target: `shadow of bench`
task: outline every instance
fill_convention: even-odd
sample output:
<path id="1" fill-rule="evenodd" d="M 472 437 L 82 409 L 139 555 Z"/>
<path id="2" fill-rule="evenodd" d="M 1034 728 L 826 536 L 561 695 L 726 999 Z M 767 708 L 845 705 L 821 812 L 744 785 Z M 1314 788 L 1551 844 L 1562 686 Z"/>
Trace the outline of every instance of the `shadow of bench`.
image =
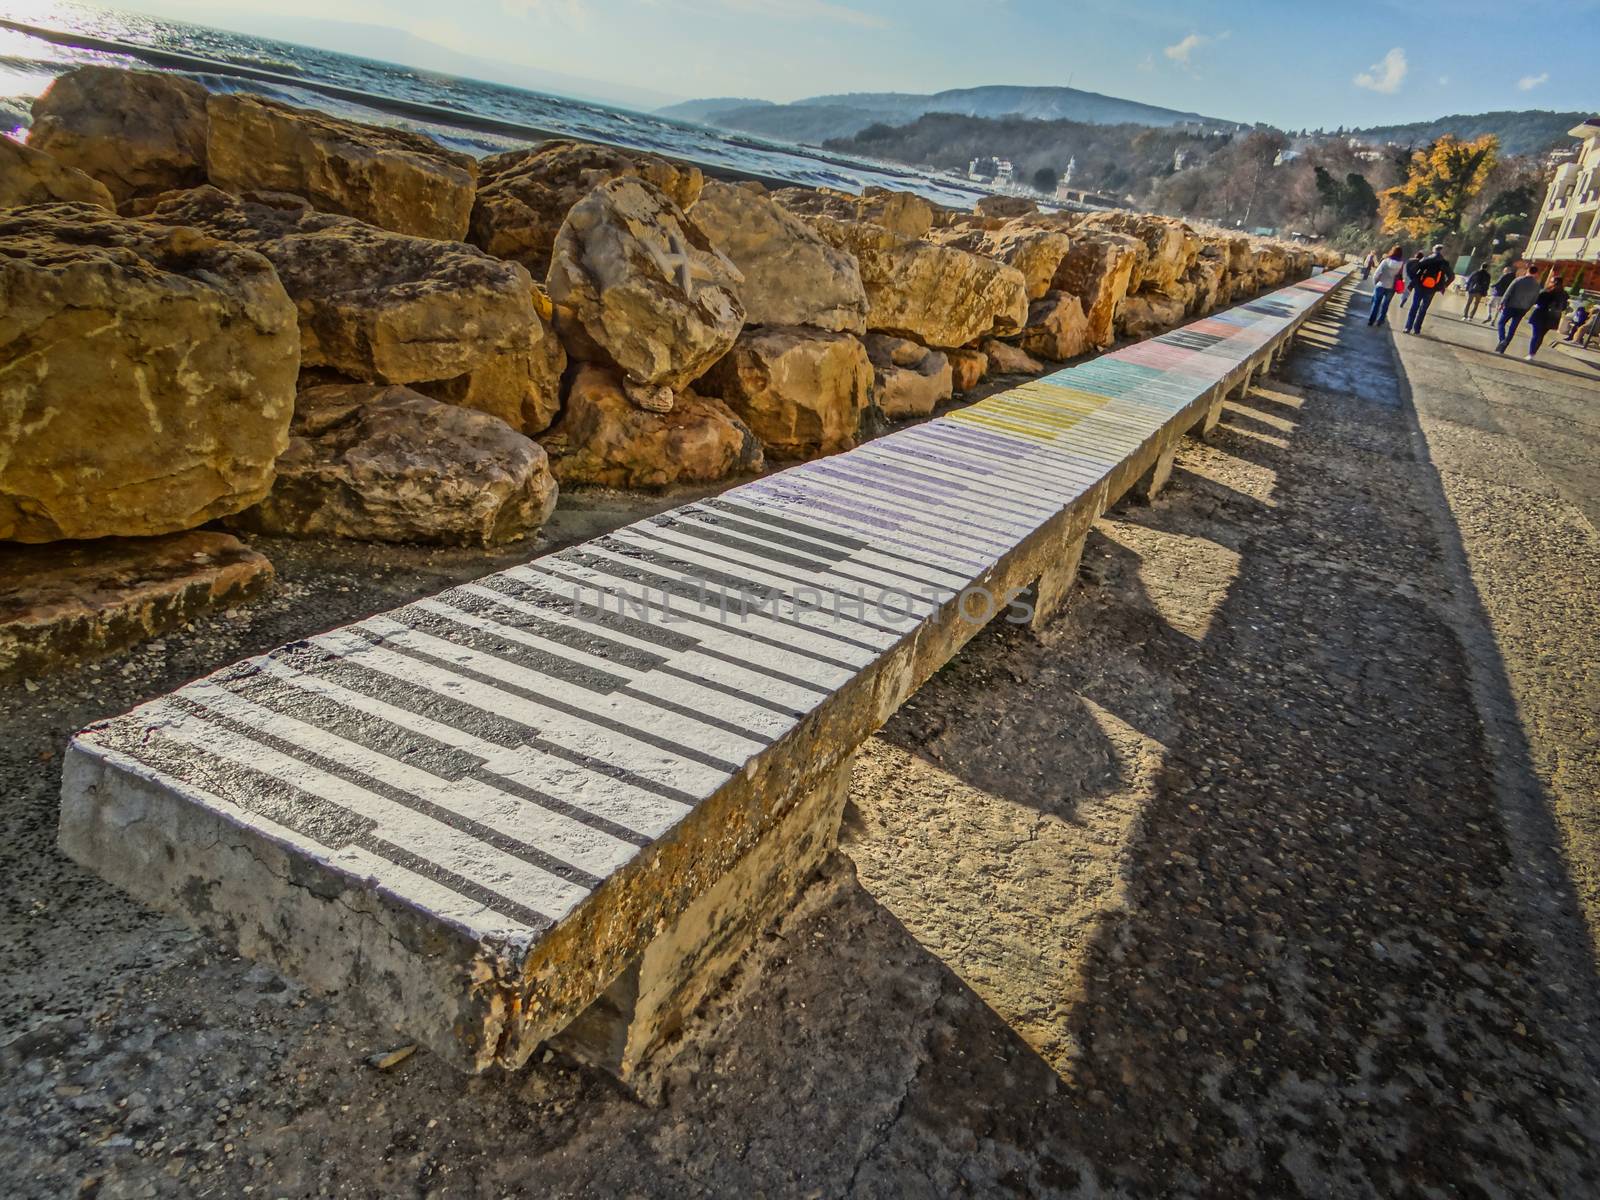
<path id="1" fill-rule="evenodd" d="M 1346 272 L 1327 273 L 839 455 L 807 463 L 523 565 L 237 664 L 77 735 L 65 765 L 59 842 L 69 855 L 136 897 L 321 990 L 342 992 L 383 1029 L 399 1028 L 467 1072 L 520 1065 L 548 1038 L 649 1093 L 649 1076 L 692 1012 L 835 846 L 854 752 L 927 677 L 995 616 L 1043 624 L 1067 596 L 1089 524 L 1130 489 L 1153 496 L 1165 482 L 1180 438 L 1215 426 L 1225 396 L 1267 369 Z"/>

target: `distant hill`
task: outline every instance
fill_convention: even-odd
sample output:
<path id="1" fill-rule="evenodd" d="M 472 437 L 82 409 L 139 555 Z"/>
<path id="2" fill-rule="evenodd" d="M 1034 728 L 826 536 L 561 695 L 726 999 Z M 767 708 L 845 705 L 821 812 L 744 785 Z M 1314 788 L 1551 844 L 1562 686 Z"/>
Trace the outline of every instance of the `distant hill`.
<path id="1" fill-rule="evenodd" d="M 786 104 L 734 99 L 696 100 L 659 110 L 660 115 L 786 140 L 818 144 L 829 139 L 848 138 L 873 125 L 907 125 L 930 112 L 982 118 L 1020 117 L 1044 120 L 1069 120 L 1086 124 L 1135 124 L 1158 127 L 1192 124 L 1213 128 L 1234 128 L 1235 122 L 1065 87 L 1030 87 L 997 85 L 944 91 L 931 94 L 891 93 L 852 93 L 812 97 Z"/>
<path id="2" fill-rule="evenodd" d="M 1567 131 L 1595 114 L 1587 112 L 1556 112 L 1545 110 L 1503 110 L 1473 115 L 1454 114 L 1431 121 L 1348 130 L 1348 135 L 1367 142 L 1423 146 L 1446 134 L 1468 139 L 1491 133 L 1499 138 L 1503 152 L 1510 154 L 1534 154 L 1567 144 L 1571 141 Z"/>

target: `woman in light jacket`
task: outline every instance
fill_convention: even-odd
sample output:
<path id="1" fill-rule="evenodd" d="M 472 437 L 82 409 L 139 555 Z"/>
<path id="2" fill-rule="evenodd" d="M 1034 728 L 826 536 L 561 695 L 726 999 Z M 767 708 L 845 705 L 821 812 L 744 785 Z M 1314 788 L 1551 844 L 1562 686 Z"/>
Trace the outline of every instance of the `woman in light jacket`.
<path id="1" fill-rule="evenodd" d="M 1371 311 L 1368 322 L 1369 326 L 1386 324 L 1387 313 L 1404 272 L 1405 262 L 1403 246 L 1395 244 L 1387 256 L 1377 267 L 1373 281 L 1373 294 Z"/>

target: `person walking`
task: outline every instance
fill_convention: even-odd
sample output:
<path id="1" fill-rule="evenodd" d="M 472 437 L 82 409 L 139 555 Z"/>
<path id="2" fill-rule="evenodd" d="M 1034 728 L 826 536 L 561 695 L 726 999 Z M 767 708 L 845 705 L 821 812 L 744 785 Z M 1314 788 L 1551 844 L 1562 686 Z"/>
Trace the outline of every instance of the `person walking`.
<path id="1" fill-rule="evenodd" d="M 1434 297 L 1448 287 L 1454 275 L 1443 255 L 1443 245 L 1435 245 L 1429 255 L 1416 263 L 1410 283 L 1414 291 L 1407 312 L 1406 333 L 1420 334 L 1428 310 Z"/>
<path id="2" fill-rule="evenodd" d="M 1534 265 L 1525 268 L 1525 273 L 1513 281 L 1504 292 L 1499 319 L 1497 353 L 1504 354 L 1522 319 L 1533 306 L 1541 291 Z"/>
<path id="3" fill-rule="evenodd" d="M 1463 320 L 1472 321 L 1491 287 L 1491 275 L 1485 264 L 1471 273 L 1465 281 L 1466 300 L 1463 315 Z"/>
<path id="4" fill-rule="evenodd" d="M 1558 278 L 1552 277 L 1547 287 L 1539 292 L 1528 315 L 1531 335 L 1527 361 L 1533 362 L 1546 334 L 1559 325 L 1561 316 L 1568 304 L 1568 294 Z"/>
<path id="5" fill-rule="evenodd" d="M 1397 243 L 1377 266 L 1373 283 L 1372 306 L 1368 322 L 1369 326 L 1380 326 L 1386 324 L 1387 313 L 1402 278 L 1406 264 L 1403 247 Z"/>
<path id="6" fill-rule="evenodd" d="M 1368 279 L 1378 264 L 1379 260 L 1375 251 L 1369 251 L 1362 264 L 1362 272 L 1361 277 L 1363 281 Z"/>
<path id="7" fill-rule="evenodd" d="M 1485 323 L 1494 323 L 1503 302 L 1503 298 L 1506 291 L 1515 280 L 1516 274 L 1514 265 L 1508 263 L 1499 277 L 1490 288 L 1490 301 L 1488 315 L 1485 319 Z"/>

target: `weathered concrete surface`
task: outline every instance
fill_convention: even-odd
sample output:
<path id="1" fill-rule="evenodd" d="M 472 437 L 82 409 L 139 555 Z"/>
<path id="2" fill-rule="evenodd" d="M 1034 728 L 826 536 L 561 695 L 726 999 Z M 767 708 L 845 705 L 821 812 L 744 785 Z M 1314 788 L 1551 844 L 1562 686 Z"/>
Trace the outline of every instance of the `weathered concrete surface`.
<path id="1" fill-rule="evenodd" d="M 269 561 L 230 535 L 198 531 L 146 539 L 105 539 L 34 546 L 0 546 L 0 677 L 43 675 L 104 656 L 180 627 L 200 616 L 246 602 L 270 586 L 273 574 Z"/>
<path id="2" fill-rule="evenodd" d="M 1529 334 L 1521 330 L 1506 356 L 1493 355 L 1492 327 L 1461 322 L 1458 299 L 1452 295 L 1422 338 L 1395 337 L 1402 387 L 1415 409 L 1427 456 L 1436 470 L 1457 544 L 1449 548 L 1468 577 L 1492 636 L 1471 646 L 1475 677 L 1505 689 L 1491 723 L 1509 760 L 1525 763 L 1560 827 L 1568 870 L 1587 914 L 1592 946 L 1600 957 L 1600 745 L 1600 458 L 1594 451 L 1600 431 L 1600 370 L 1547 344 L 1535 364 L 1524 362 Z"/>
<path id="3" fill-rule="evenodd" d="M 638 1095 L 658 1099 L 674 1049 L 682 1049 L 696 1011 L 745 957 L 764 930 L 791 910 L 798 895 L 837 848 L 840 824 L 851 783 L 851 762 L 845 762 L 808 794 L 799 798 L 750 851 L 655 938 L 609 990 L 552 1041 L 560 1049 L 619 1077 Z"/>
<path id="4" fill-rule="evenodd" d="M 1417 501 L 1428 478 L 1407 450 L 1396 375 L 1335 325 L 1315 324 L 1270 389 L 1229 404 L 1214 444 L 1184 444 L 1174 482 L 1158 502 L 1097 524 L 1073 601 L 1044 641 L 995 625 L 868 745 L 853 788 L 847 863 L 828 875 L 701 1018 L 707 1036 L 674 1069 L 666 1107 L 641 1110 L 604 1078 L 555 1055 L 514 1076 L 465 1080 L 423 1052 L 382 1073 L 362 1059 L 396 1044 L 267 970 L 230 959 L 52 852 L 64 732 L 176 686 L 213 666 L 441 589 L 528 556 L 273 542 L 281 586 L 242 615 L 65 679 L 49 698 L 0 687 L 0 823 L 0 1175 L 18 1197 L 57 1197 L 93 1182 L 103 1194 L 453 1195 L 1193 1196 L 1426 1194 L 1591 1195 L 1600 1165 L 1590 1030 L 1573 1021 L 1594 980 L 1550 958 L 1563 936 L 1517 898 L 1520 867 L 1484 782 L 1479 719 L 1437 598 L 1447 593 L 1436 530 Z"/>

